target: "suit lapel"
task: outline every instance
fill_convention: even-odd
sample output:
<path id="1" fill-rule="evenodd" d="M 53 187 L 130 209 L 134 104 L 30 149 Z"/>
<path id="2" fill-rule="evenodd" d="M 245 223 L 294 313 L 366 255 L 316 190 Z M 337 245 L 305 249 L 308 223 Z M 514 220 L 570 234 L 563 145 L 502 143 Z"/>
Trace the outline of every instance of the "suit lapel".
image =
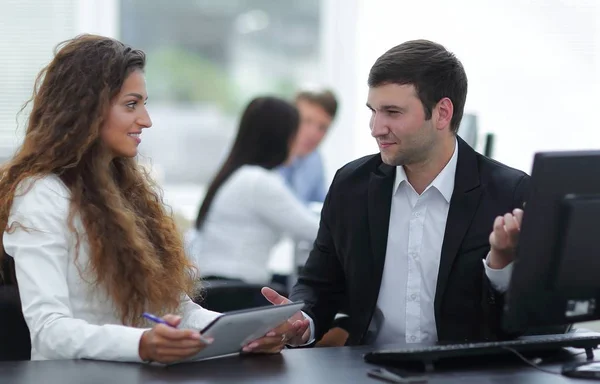
<path id="1" fill-rule="evenodd" d="M 479 183 L 479 170 L 475 151 L 459 137 L 458 142 L 458 155 L 454 190 L 450 203 L 442 249 L 435 296 L 435 314 L 439 334 L 439 327 L 443 297 L 452 267 L 458 253 L 459 248 L 469 228 L 480 201 L 482 190 Z"/>
<path id="2" fill-rule="evenodd" d="M 376 302 L 380 287 L 385 260 L 385 256 L 387 244 L 393 184 L 394 184 L 396 168 L 382 163 L 370 176 L 368 191 L 368 218 L 371 248 L 373 255 L 373 271 L 371 282 L 366 282 L 370 288 L 365 291 L 370 295 L 369 300 Z"/>

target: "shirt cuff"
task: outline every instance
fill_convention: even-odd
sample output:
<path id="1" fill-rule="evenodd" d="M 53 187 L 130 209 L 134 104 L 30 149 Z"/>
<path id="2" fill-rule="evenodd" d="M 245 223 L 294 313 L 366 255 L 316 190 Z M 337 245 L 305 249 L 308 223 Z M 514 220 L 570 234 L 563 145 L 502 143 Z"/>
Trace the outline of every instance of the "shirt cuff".
<path id="1" fill-rule="evenodd" d="M 505 293 L 507 290 L 510 283 L 513 267 L 513 261 L 501 269 L 492 269 L 489 265 L 489 252 L 485 260 L 482 260 L 484 267 L 486 275 L 490 281 L 493 288 L 500 293 Z"/>
<path id="2" fill-rule="evenodd" d="M 314 323 L 313 319 L 309 316 L 303 311 L 301 311 L 301 312 L 305 319 L 308 319 L 310 323 L 309 330 L 310 328 L 310 333 L 309 340 L 304 344 L 298 346 L 306 346 L 314 342 L 315 341 L 314 332 Z"/>
<path id="3" fill-rule="evenodd" d="M 127 327 L 126 331 L 120 336 L 122 341 L 121 345 L 123 345 L 124 350 L 124 354 L 123 358 L 127 361 L 127 360 L 135 362 L 146 362 L 141 359 L 139 352 L 141 339 L 145 331 L 150 330 L 147 328 L 141 328 Z"/>

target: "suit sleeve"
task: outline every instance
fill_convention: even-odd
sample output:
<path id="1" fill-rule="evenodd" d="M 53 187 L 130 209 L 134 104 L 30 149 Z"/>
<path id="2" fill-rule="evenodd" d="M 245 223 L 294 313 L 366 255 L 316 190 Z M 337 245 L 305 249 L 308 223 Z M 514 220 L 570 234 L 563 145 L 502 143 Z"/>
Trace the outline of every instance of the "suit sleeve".
<path id="1" fill-rule="evenodd" d="M 305 265 L 299 275 L 298 282 L 294 287 L 290 296 L 292 301 L 304 301 L 306 305 L 302 310 L 314 321 L 314 339 L 318 341 L 328 330 L 346 294 L 344 272 L 337 253 L 333 236 L 336 205 L 335 197 L 336 193 L 335 177 L 332 185 L 324 201 L 318 233 L 312 250 Z"/>

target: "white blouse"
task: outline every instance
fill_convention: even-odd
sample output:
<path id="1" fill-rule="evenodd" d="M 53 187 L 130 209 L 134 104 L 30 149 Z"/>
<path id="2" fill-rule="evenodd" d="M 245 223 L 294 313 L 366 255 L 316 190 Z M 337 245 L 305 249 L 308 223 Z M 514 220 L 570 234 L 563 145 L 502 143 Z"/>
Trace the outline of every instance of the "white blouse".
<path id="1" fill-rule="evenodd" d="M 199 232 L 188 233 L 188 250 L 203 276 L 215 275 L 230 278 L 237 278 L 253 283 L 264 284 L 269 282 L 270 276 L 267 266 L 271 251 L 284 234 L 296 240 L 314 242 L 319 226 L 319 216 L 311 211 L 295 197 L 278 172 L 265 169 L 259 166 L 246 165 L 234 172 L 218 191 L 213 200 L 205 221 Z"/>
<path id="2" fill-rule="evenodd" d="M 55 174 L 36 179 L 27 179 L 18 187 L 8 220 L 9 226 L 19 222 L 26 230 L 17 225 L 12 233 L 4 232 L 3 241 L 5 251 L 14 258 L 16 273 L 24 317 L 29 328 L 32 346 L 31 360 L 64 359 L 89 359 L 140 362 L 139 343 L 145 329 L 123 326 L 110 299 L 99 287 L 93 290 L 91 285 L 82 278 L 75 263 L 75 236 L 68 228 L 67 224 L 70 201 L 70 191 Z M 179 314 L 183 317 L 180 327 L 184 328 L 201 329 L 219 314 L 204 309 L 191 301 L 187 295 L 183 295 Z M 89 261 L 89 245 L 82 235 L 77 263 L 82 271 Z M 75 217 L 75 228 L 80 233 L 84 233 L 80 218 Z"/>

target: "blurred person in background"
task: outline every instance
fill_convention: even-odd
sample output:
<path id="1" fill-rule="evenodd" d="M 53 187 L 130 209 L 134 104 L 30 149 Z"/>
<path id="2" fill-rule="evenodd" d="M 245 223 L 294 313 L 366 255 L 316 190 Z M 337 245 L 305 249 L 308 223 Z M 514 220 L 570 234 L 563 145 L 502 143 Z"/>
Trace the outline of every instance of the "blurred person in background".
<path id="1" fill-rule="evenodd" d="M 291 148 L 297 137 L 300 118 L 296 108 L 284 100 L 273 97 L 259 97 L 251 101 L 243 113 L 237 134 L 229 154 L 209 186 L 198 214 L 195 227 L 196 235 L 190 236 L 189 253 L 200 268 L 204 279 L 227 279 L 259 284 L 270 284 L 272 276 L 267 267 L 271 250 L 285 234 L 296 240 L 314 241 L 318 230 L 319 218 L 306 207 L 292 192 L 276 169 L 291 160 Z"/>
<path id="2" fill-rule="evenodd" d="M 300 91 L 295 98 L 295 102 L 300 114 L 300 125 L 297 137 L 292 148 L 292 162 L 280 167 L 280 171 L 287 183 L 299 199 L 306 203 L 316 202 L 323 203 L 327 190 L 324 168 L 321 154 L 317 149 L 323 140 L 337 113 L 338 103 L 332 91 L 326 90 L 322 91 Z"/>

